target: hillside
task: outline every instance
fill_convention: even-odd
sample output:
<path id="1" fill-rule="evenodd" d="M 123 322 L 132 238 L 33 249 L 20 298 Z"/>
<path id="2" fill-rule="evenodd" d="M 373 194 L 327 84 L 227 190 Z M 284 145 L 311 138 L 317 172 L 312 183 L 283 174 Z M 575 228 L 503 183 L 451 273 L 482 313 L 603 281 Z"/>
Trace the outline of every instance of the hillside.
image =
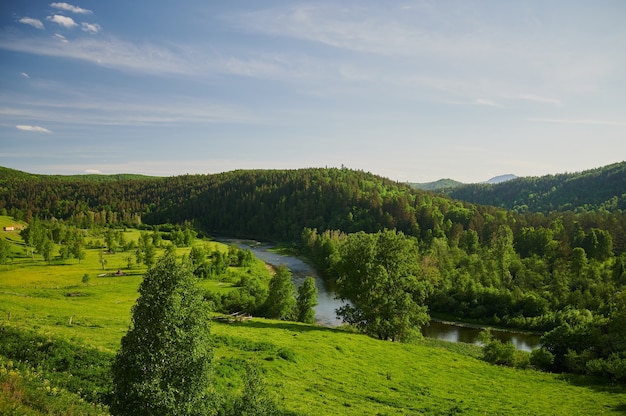
<path id="1" fill-rule="evenodd" d="M 626 161 L 598 168 L 576 173 L 568 173 L 538 177 L 523 177 L 496 184 L 469 184 L 446 190 L 446 194 L 453 198 L 479 204 L 496 206 L 520 212 L 560 212 L 579 209 L 594 210 L 602 208 L 607 210 L 626 209 Z"/>
<path id="2" fill-rule="evenodd" d="M 411 183 L 409 184 L 412 188 L 427 191 L 436 191 L 446 189 L 450 189 L 458 187 L 465 185 L 464 183 L 460 182 L 450 179 L 441 179 L 433 182 L 421 183 Z"/>
<path id="3" fill-rule="evenodd" d="M 221 392 L 236 392 L 241 386 L 246 363 L 253 363 L 261 369 L 270 396 L 285 410 L 297 415 L 453 414 L 580 415 L 621 413 L 626 399 L 623 388 L 593 379 L 489 365 L 478 358 L 480 353 L 477 347 L 424 339 L 411 344 L 393 343 L 335 329 L 256 318 L 242 323 L 212 323 L 211 331 L 214 337 L 215 389 Z M 120 338 L 126 332 L 144 268 L 133 269 L 125 277 L 94 277 L 103 273 L 98 258 L 98 249 L 88 249 L 86 257 L 80 264 L 75 260 L 44 265 L 41 260 L 33 262 L 26 257 L 0 267 L 0 315 L 9 317 L 0 338 L 0 414 L 11 406 L 15 414 L 106 414 L 106 408 L 97 407 L 105 398 L 111 382 L 107 364 L 119 346 Z M 125 253 L 110 254 L 106 272 L 112 272 L 125 263 Z M 209 280 L 200 282 L 205 287 L 227 290 L 227 282 Z M 127 230 L 127 238 L 139 238 L 137 230 Z M 84 273 L 93 276 L 88 283 L 80 283 Z M 184 255 L 190 249 L 179 249 L 178 256 Z M 35 371 L 27 365 L 42 365 Z"/>

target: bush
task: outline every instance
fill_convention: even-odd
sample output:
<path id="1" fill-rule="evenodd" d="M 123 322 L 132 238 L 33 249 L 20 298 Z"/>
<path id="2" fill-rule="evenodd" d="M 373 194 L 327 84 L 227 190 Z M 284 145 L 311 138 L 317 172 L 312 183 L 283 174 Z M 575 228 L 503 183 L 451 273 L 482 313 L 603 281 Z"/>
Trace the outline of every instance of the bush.
<path id="1" fill-rule="evenodd" d="M 82 278 L 82 283 L 86 283 L 85 284 L 89 282 L 90 280 L 89 274 L 85 273 Z"/>
<path id="2" fill-rule="evenodd" d="M 554 355 L 549 351 L 543 348 L 539 348 L 532 351 L 530 355 L 530 364 L 536 368 L 545 371 L 551 371 L 554 363 Z"/>

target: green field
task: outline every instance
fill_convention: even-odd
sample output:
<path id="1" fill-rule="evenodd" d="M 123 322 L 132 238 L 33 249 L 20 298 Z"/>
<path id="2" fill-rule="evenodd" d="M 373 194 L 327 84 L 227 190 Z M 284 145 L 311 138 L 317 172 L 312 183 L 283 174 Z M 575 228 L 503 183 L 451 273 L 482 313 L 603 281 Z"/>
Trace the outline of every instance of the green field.
<path id="1" fill-rule="evenodd" d="M 486 414 L 517 415 L 572 415 L 623 414 L 626 410 L 626 394 L 624 388 L 597 380 L 494 366 L 479 360 L 480 350 L 473 346 L 425 340 L 410 344 L 386 342 L 342 330 L 256 318 L 250 321 L 233 323 L 213 322 L 212 332 L 215 336 L 215 384 L 219 390 L 239 390 L 246 362 L 255 362 L 262 368 L 269 391 L 282 408 L 301 414 L 320 415 Z M 0 265 L 0 326 L 34 331 L 45 336 L 62 338 L 77 346 L 98 350 L 112 357 L 128 327 L 130 314 L 145 267 L 126 269 L 128 253 L 107 254 L 103 271 L 98 249 L 89 249 L 80 264 L 74 259 L 47 264 L 37 255 L 34 260 L 27 256 L 25 248 L 15 233 L 2 232 L 0 237 L 12 240 L 14 257 L 7 265 Z M 0 414 L 67 414 L 62 412 L 16 409 L 6 376 L 12 372 L 7 358 L 2 358 L 0 369 Z M 203 285 L 210 290 L 229 290 L 229 282 L 203 281 Z M 127 240 L 136 239 L 139 231 L 127 231 Z M 81 401 L 78 397 L 66 392 L 65 400 Z M 37 381 L 44 392 L 46 380 Z M 0 226 L 11 219 L 0 217 Z M 86 273 L 90 278 L 86 284 L 81 281 Z M 118 269 L 124 272 L 123 276 L 113 275 Z M 77 406 L 73 414 L 83 414 Z M 181 257 L 188 249 L 179 249 Z"/>

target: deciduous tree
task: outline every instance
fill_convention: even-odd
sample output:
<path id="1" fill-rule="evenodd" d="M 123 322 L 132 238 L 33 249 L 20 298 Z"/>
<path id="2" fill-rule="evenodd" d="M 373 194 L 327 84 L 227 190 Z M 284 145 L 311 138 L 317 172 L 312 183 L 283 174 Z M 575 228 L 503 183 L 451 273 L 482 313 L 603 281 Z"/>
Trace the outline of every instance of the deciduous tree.
<path id="1" fill-rule="evenodd" d="M 208 395 L 212 357 L 209 326 L 210 318 L 208 309 L 190 271 L 176 262 L 174 256 L 164 256 L 146 275 L 139 289 L 140 295 L 133 309 L 130 329 L 122 339 L 121 347 L 115 358 L 113 365 L 114 388 L 110 410 L 113 415 L 201 415 L 210 414 L 211 402 Z"/>
<path id="2" fill-rule="evenodd" d="M 314 308 L 318 303 L 317 296 L 318 298 L 318 290 L 316 286 L 315 279 L 312 277 L 307 277 L 298 289 L 298 294 L 296 304 L 296 318 L 298 322 L 315 323 L 315 312 Z"/>
<path id="3" fill-rule="evenodd" d="M 418 262 L 418 251 L 416 241 L 400 232 L 386 230 L 375 234 L 368 234 L 361 232 L 349 235 L 340 248 L 341 259 L 338 265 L 339 278 L 337 282 L 337 293 L 341 299 L 350 302 L 337 310 L 337 314 L 345 321 L 356 326 L 363 332 L 380 339 L 404 340 L 417 333 L 422 325 L 428 322 L 429 316 L 424 305 L 425 299 L 432 289 L 432 285 L 422 276 Z"/>

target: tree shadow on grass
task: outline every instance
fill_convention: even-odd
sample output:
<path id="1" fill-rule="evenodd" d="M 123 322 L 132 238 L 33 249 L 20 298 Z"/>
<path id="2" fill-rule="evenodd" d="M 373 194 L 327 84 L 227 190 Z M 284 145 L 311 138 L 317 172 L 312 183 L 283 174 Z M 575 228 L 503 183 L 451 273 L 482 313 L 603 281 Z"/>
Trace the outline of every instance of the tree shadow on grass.
<path id="1" fill-rule="evenodd" d="M 626 413 L 626 392 L 625 385 L 614 381 L 598 377 L 574 374 L 562 373 L 559 378 L 572 385 L 591 389 L 597 392 L 622 395 L 625 402 L 615 406 L 613 409 L 618 412 Z"/>
<path id="2" fill-rule="evenodd" d="M 322 332 L 345 333 L 352 333 L 342 328 L 337 328 L 314 325 L 310 325 L 287 321 L 272 321 L 256 318 L 252 320 L 240 322 L 236 321 L 228 324 L 240 327 L 249 327 L 263 329 L 277 329 L 286 330 L 295 333 L 305 333 L 313 331 Z"/>

